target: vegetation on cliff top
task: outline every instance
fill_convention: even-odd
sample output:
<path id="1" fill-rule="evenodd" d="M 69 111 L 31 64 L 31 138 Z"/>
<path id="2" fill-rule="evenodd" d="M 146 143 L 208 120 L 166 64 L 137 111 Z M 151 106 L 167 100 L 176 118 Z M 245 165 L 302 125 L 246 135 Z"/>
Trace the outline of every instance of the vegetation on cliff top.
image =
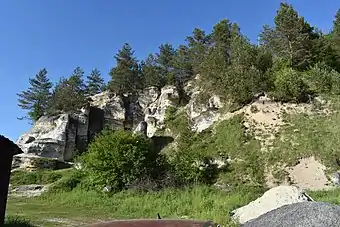
<path id="1" fill-rule="evenodd" d="M 336 15 L 332 31 L 328 34 L 324 34 L 307 22 L 295 10 L 292 5 L 282 2 L 274 20 L 275 27 L 264 26 L 262 33 L 261 31 L 259 45 L 251 44 L 247 38 L 242 34 L 238 25 L 231 22 L 227 19 L 223 19 L 214 26 L 210 34 L 198 28 L 194 29 L 193 33 L 185 39 L 185 44 L 181 44 L 176 48 L 168 43 L 161 45 L 158 53 L 149 55 L 147 59 L 139 61 L 134 55 L 134 51 L 128 43 L 124 44 L 115 57 L 117 65 L 111 69 L 110 74 L 111 79 L 106 87 L 98 69 L 94 69 L 90 74 L 86 83 L 83 82 L 84 71 L 78 66 L 69 78 L 63 78 L 53 87 L 47 76 L 47 70 L 43 69 L 31 80 L 29 89 L 19 94 L 19 106 L 29 111 L 27 117 L 34 121 L 44 115 L 64 111 L 73 111 L 86 104 L 86 97 L 99 92 L 107 88 L 119 94 L 125 93 L 136 94 L 145 87 L 154 86 L 160 88 L 167 84 L 176 85 L 180 91 L 187 81 L 191 80 L 195 74 L 201 74 L 200 82 L 204 90 L 203 95 L 212 91 L 216 94 L 242 105 L 250 101 L 255 93 L 262 92 L 268 92 L 280 101 L 306 101 L 306 97 L 322 91 L 329 92 L 338 82 L 340 66 L 340 33 L 339 24 L 340 10 Z M 331 78 L 327 83 L 323 80 L 329 73 Z M 322 86 L 315 89 L 315 85 Z"/>

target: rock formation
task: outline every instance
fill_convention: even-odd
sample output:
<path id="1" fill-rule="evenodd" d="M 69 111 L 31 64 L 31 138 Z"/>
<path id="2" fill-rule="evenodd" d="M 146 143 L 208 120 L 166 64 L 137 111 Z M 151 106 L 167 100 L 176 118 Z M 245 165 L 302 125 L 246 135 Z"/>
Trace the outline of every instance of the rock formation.
<path id="1" fill-rule="evenodd" d="M 33 126 L 31 130 L 20 137 L 17 142 L 18 146 L 22 149 L 25 154 L 17 157 L 16 162 L 20 163 L 19 158 L 25 159 L 36 156 L 60 160 L 61 161 L 70 161 L 77 153 L 85 151 L 88 143 L 91 139 L 105 127 L 108 127 L 114 130 L 119 129 L 135 129 L 140 122 L 145 122 L 147 126 L 143 130 L 147 129 L 146 134 L 151 138 L 158 129 L 164 127 L 164 122 L 166 111 L 169 106 L 177 106 L 178 102 L 178 93 L 176 87 L 172 86 L 167 86 L 160 90 L 160 91 L 153 87 L 147 89 L 137 98 L 133 98 L 127 95 L 122 97 L 107 91 L 91 97 L 89 108 L 83 109 L 77 113 L 70 114 L 66 113 L 53 116 L 45 116 L 40 118 Z"/>
<path id="2" fill-rule="evenodd" d="M 297 203 L 286 205 L 262 215 L 256 219 L 255 219 L 244 224 L 242 227 L 277 227 L 281 226 L 298 227 L 323 227 L 340 226 L 340 206 L 334 205 L 328 203 L 322 202 L 303 202 L 301 203 Z"/>

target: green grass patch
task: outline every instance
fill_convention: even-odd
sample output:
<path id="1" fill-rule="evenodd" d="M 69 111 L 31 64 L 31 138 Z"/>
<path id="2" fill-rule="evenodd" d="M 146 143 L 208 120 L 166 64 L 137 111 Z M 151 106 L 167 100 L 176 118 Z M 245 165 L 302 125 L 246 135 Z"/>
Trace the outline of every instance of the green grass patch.
<path id="1" fill-rule="evenodd" d="M 313 156 L 327 166 L 331 172 L 339 167 L 336 160 L 340 158 L 339 148 L 340 146 L 340 125 L 335 122 L 340 122 L 340 113 L 334 113 L 329 116 L 315 115 L 310 116 L 306 114 L 287 115 L 284 120 L 289 123 L 284 126 L 274 144 L 275 148 L 268 156 L 267 162 L 271 164 L 284 163 L 291 166 L 296 164 L 299 159 Z"/>
<path id="2" fill-rule="evenodd" d="M 45 194 L 41 197 L 33 198 L 9 198 L 7 210 L 8 215 L 15 215 L 26 218 L 30 220 L 34 220 L 34 224 L 46 226 L 55 226 L 58 224 L 46 222 L 45 220 L 55 218 L 69 220 L 70 222 L 79 221 L 89 223 L 98 222 L 98 220 L 105 220 L 135 218 L 156 218 L 158 213 L 164 218 L 179 218 L 186 216 L 191 219 L 212 220 L 225 226 L 231 226 L 232 224 L 229 214 L 232 210 L 244 205 L 258 197 L 264 191 L 254 190 L 242 190 L 228 193 L 209 187 L 197 186 L 192 188 L 178 189 L 168 189 L 157 192 L 141 193 L 130 191 L 125 191 L 109 196 L 99 193 L 77 189 L 70 192 Z M 60 225 L 62 227 L 65 223 Z"/>
<path id="3" fill-rule="evenodd" d="M 58 170 L 56 171 L 50 170 L 42 170 L 30 172 L 22 171 L 15 171 L 11 173 L 10 183 L 14 186 L 22 185 L 35 184 L 48 184 L 53 183 L 57 181 L 63 177 L 68 175 L 71 171 L 71 169 L 66 169 L 62 170 Z"/>
<path id="4" fill-rule="evenodd" d="M 21 217 L 13 216 L 9 216 L 11 217 L 6 217 L 5 224 L 5 226 L 3 227 L 35 227 L 31 222 Z"/>
<path id="5" fill-rule="evenodd" d="M 239 115 L 227 120 L 223 121 L 218 124 L 214 130 L 208 130 L 196 136 L 195 140 L 191 148 L 197 152 L 202 153 L 220 160 L 227 162 L 227 158 L 232 161 L 228 163 L 227 171 L 223 172 L 220 177 L 221 180 L 230 186 L 236 186 L 238 187 L 243 185 L 260 186 L 264 185 L 264 173 L 263 162 L 260 151 L 260 143 L 251 135 L 246 135 L 245 129 L 243 123 L 243 115 Z"/>
<path id="6" fill-rule="evenodd" d="M 316 201 L 320 201 L 327 202 L 334 204 L 340 205 L 340 188 L 336 188 L 338 189 L 330 190 L 325 190 L 313 191 L 309 191 L 308 194 L 309 195 Z"/>

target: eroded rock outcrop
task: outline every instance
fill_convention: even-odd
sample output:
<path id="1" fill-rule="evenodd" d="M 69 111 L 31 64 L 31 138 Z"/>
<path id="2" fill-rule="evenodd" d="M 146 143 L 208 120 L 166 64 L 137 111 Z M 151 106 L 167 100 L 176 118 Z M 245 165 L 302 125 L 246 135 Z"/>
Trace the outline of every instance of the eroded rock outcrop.
<path id="1" fill-rule="evenodd" d="M 166 113 L 169 107 L 177 107 L 179 99 L 179 92 L 175 86 L 165 86 L 160 91 L 157 99 L 155 99 L 156 95 L 155 90 L 149 91 L 150 96 L 143 96 L 139 100 L 139 102 L 145 105 L 144 113 L 145 117 L 144 121 L 148 124 L 147 133 L 148 137 L 152 137 L 158 129 L 164 129 L 164 121 L 166 117 Z M 150 97 L 146 99 L 145 97 Z M 149 102 L 153 100 L 153 102 Z M 150 104 L 145 104 L 148 103 Z"/>
<path id="2" fill-rule="evenodd" d="M 202 98 L 201 95 L 202 89 L 195 83 L 200 79 L 198 74 L 195 79 L 189 82 L 185 88 L 185 92 L 190 98 L 189 102 L 186 107 L 187 109 L 187 114 L 192 123 L 192 129 L 197 132 L 201 132 L 208 128 L 220 119 L 221 115 L 219 111 L 224 105 L 219 96 L 212 93 L 208 98 L 206 97 Z"/>
<path id="3" fill-rule="evenodd" d="M 175 86 L 166 86 L 160 90 L 154 87 L 150 87 L 137 97 L 126 95 L 119 96 L 111 92 L 106 91 L 91 97 L 89 107 L 77 113 L 67 114 L 69 113 L 55 115 L 49 117 L 45 116 L 39 119 L 33 126 L 30 131 L 24 134 L 18 139 L 17 143 L 26 155 L 17 157 L 15 166 L 19 167 L 30 166 L 31 161 L 28 161 L 29 158 L 35 159 L 39 157 L 54 159 L 61 161 L 70 161 L 77 153 L 85 151 L 89 142 L 105 127 L 115 130 L 120 129 L 135 129 L 141 122 L 145 122 L 147 126 L 147 136 L 152 137 L 158 129 L 164 127 L 164 120 L 166 116 L 166 111 L 170 106 L 177 107 L 179 96 L 178 92 Z"/>

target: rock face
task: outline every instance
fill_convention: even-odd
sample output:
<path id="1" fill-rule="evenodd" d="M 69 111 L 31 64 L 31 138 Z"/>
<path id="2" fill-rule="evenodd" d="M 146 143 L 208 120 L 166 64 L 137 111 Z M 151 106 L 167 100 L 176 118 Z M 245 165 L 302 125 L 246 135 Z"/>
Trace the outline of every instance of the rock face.
<path id="1" fill-rule="evenodd" d="M 261 215 L 285 205 L 290 204 L 309 201 L 313 200 L 305 193 L 301 190 L 296 187 L 292 186 L 279 186 L 266 191 L 263 196 L 259 198 L 245 206 L 237 209 L 233 211 L 233 218 L 237 220 L 242 224 L 248 221 L 256 218 Z"/>
<path id="2" fill-rule="evenodd" d="M 212 94 L 208 99 L 204 100 L 200 97 L 201 90 L 200 87 L 195 84 L 199 78 L 198 74 L 195 79 L 187 84 L 185 88 L 186 94 L 190 97 L 190 101 L 187 105 L 187 114 L 192 123 L 192 129 L 197 132 L 201 132 L 208 128 L 215 122 L 219 120 L 221 116 L 218 110 L 224 106 L 221 101 L 219 96 Z"/>
<path id="3" fill-rule="evenodd" d="M 29 132 L 23 135 L 19 138 L 17 142 L 18 146 L 22 149 L 24 153 L 28 153 L 33 154 L 44 157 L 55 158 L 62 160 L 64 160 L 65 154 L 67 147 L 68 138 L 71 137 L 68 135 L 69 129 L 74 126 L 70 126 L 70 117 L 67 113 L 51 117 L 43 117 L 38 120 Z"/>
<path id="4" fill-rule="evenodd" d="M 70 161 L 77 153 L 85 151 L 90 140 L 106 126 L 114 130 L 121 129 L 135 129 L 142 121 L 142 132 L 146 131 L 147 136 L 152 137 L 158 129 L 163 127 L 167 109 L 171 106 L 176 107 L 178 103 L 179 95 L 175 86 L 167 86 L 160 90 L 154 87 L 147 88 L 137 99 L 127 95 L 119 96 L 107 91 L 101 93 L 91 97 L 89 108 L 81 110 L 79 113 L 67 114 L 61 114 L 49 117 L 44 116 L 35 123 L 30 131 L 24 134 L 18 139 L 17 144 L 27 155 L 17 157 L 14 166 L 30 166 L 37 156 L 47 158 L 56 159 L 60 161 Z M 28 161 L 31 157 L 34 160 Z"/>
<path id="5" fill-rule="evenodd" d="M 246 223 L 241 226 L 246 227 L 279 227 L 283 226 L 296 227 L 325 227 L 340 226 L 340 206 L 330 204 L 321 202 L 304 202 L 300 203 L 297 203 L 286 205 L 262 215 L 256 219 Z"/>
<path id="6" fill-rule="evenodd" d="M 156 90 L 148 91 L 151 95 L 149 96 L 144 95 L 139 99 L 139 103 L 142 103 L 142 106 L 145 106 L 144 113 L 145 117 L 144 119 L 148 126 L 147 129 L 147 133 L 148 137 L 152 137 L 156 133 L 157 129 L 164 129 L 164 122 L 166 115 L 166 113 L 169 107 L 177 107 L 179 98 L 179 94 L 175 86 L 165 86 L 160 91 L 158 97 L 156 94 Z M 148 96 L 150 98 L 144 98 Z"/>

